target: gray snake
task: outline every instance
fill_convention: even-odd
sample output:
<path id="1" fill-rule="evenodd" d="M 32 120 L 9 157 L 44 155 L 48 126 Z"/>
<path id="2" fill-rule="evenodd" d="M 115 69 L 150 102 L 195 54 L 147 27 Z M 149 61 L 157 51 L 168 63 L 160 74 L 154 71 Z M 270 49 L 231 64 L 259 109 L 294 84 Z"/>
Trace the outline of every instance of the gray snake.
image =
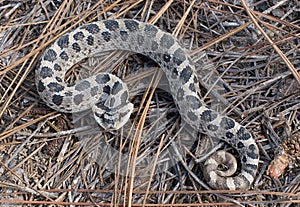
<path id="1" fill-rule="evenodd" d="M 100 51 L 124 50 L 142 54 L 149 57 L 157 62 L 166 75 L 172 95 L 182 119 L 192 127 L 201 132 L 218 138 L 228 143 L 238 152 L 241 163 L 241 171 L 230 177 L 223 177 L 221 172 L 217 170 L 212 170 L 212 166 L 219 164 L 212 158 L 205 163 L 203 172 L 210 186 L 217 189 L 248 189 L 254 180 L 258 168 L 259 154 L 258 148 L 252 135 L 242 126 L 234 120 L 208 108 L 201 99 L 199 94 L 200 90 L 199 83 L 195 70 L 195 66 L 189 55 L 176 39 L 171 35 L 150 24 L 128 19 L 98 21 L 84 25 L 62 36 L 46 49 L 41 58 L 39 66 L 36 71 L 36 84 L 39 95 L 49 107 L 61 112 L 71 113 L 91 109 L 97 122 L 105 129 L 118 129 L 126 123 L 130 116 L 133 106 L 129 101 L 129 94 L 126 84 L 116 76 L 108 73 L 100 73 L 72 84 L 65 83 L 64 78 L 67 70 L 86 57 L 91 57 Z"/>

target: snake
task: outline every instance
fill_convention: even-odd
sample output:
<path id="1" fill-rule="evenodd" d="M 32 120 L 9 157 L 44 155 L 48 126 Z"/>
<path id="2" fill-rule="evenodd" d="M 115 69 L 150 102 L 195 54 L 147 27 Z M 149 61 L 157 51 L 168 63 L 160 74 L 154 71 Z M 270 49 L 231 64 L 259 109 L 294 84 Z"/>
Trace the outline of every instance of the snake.
<path id="1" fill-rule="evenodd" d="M 128 51 L 149 57 L 157 63 L 166 75 L 171 93 L 182 120 L 196 130 L 200 132 L 217 138 L 229 144 L 238 154 L 240 161 L 240 169 L 231 176 L 226 177 L 219 167 L 219 161 L 227 160 L 227 156 L 224 152 L 217 155 L 222 158 L 210 157 L 203 165 L 203 175 L 210 187 L 216 189 L 228 189 L 233 190 L 250 188 L 254 180 L 258 169 L 259 155 L 259 150 L 254 138 L 246 128 L 231 118 L 209 108 L 201 98 L 199 78 L 196 72 L 195 64 L 192 60 L 188 52 L 174 36 L 151 24 L 131 19 L 108 19 L 88 23 L 62 35 L 46 48 L 41 56 L 35 75 L 35 81 L 39 95 L 48 106 L 60 112 L 69 113 L 91 110 L 96 121 L 104 130 L 119 130 L 129 119 L 134 107 L 130 100 L 130 95 L 126 84 L 118 77 L 110 73 L 99 73 L 73 83 L 65 81 L 66 72 L 77 63 L 89 57 L 94 57 L 97 53 L 118 50 Z"/>

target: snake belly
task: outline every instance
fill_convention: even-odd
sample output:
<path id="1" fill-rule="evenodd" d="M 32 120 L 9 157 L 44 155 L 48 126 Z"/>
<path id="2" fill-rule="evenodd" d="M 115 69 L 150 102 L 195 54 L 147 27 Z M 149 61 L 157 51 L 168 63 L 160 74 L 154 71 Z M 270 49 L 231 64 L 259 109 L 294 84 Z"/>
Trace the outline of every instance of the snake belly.
<path id="1" fill-rule="evenodd" d="M 188 54 L 175 37 L 150 24 L 128 19 L 120 19 L 118 20 L 104 20 L 84 25 L 62 36 L 46 49 L 41 59 L 40 64 L 36 72 L 36 82 L 38 93 L 48 106 L 58 111 L 71 113 L 97 107 L 106 115 L 98 115 L 98 123 L 105 128 L 109 124 L 118 129 L 121 125 L 115 126 L 114 120 L 122 120 L 130 110 L 124 106 L 128 105 L 129 94 L 125 83 L 115 76 L 108 73 L 97 74 L 74 84 L 67 84 L 64 80 L 66 71 L 84 58 L 91 57 L 100 52 L 116 50 L 124 50 L 145 55 L 157 62 L 166 75 L 172 95 L 181 116 L 184 121 L 195 129 L 201 132 L 218 138 L 228 143 L 238 152 L 241 164 L 240 171 L 231 177 L 223 177 L 219 171 L 204 171 L 208 184 L 215 189 L 248 189 L 254 180 L 258 168 L 259 154 L 258 148 L 252 135 L 242 126 L 234 120 L 208 108 L 200 98 L 199 82 L 195 70 L 195 65 Z M 213 159 L 203 166 L 214 164 Z"/>

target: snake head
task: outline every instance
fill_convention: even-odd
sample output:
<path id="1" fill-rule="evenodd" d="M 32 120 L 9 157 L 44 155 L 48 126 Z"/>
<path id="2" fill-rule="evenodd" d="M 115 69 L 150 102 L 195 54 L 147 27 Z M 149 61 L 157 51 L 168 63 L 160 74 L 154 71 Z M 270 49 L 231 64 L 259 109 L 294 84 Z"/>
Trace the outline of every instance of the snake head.
<path id="1" fill-rule="evenodd" d="M 92 105 L 92 110 L 94 113 L 94 117 L 97 122 L 100 126 L 106 130 L 117 130 L 124 126 L 124 124 L 128 121 L 133 110 L 133 104 L 129 102 L 126 103 L 116 108 L 107 108 L 97 104 L 93 106 Z"/>

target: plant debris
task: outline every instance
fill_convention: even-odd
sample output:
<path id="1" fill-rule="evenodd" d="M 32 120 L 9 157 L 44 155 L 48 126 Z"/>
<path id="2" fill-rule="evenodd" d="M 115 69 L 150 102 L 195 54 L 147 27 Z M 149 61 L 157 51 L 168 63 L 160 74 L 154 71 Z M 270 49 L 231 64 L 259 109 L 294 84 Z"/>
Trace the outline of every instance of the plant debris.
<path id="1" fill-rule="evenodd" d="M 225 1 L 171 0 L 167 1 L 145 0 L 101 0 L 72 0 L 0 0 L 0 171 L 0 205 L 10 206 L 67 205 L 96 206 L 255 206 L 288 206 L 299 203 L 299 168 L 284 172 L 285 176 L 274 179 L 267 175 L 267 168 L 282 140 L 290 134 L 295 134 L 300 129 L 300 52 L 300 20 L 300 5 L 298 1 L 276 0 L 229 0 Z M 205 102 L 213 108 L 235 119 L 251 131 L 260 149 L 260 166 L 252 188 L 246 192 L 234 191 L 211 190 L 206 187 L 202 172 L 203 163 L 196 160 L 205 160 L 206 156 L 219 148 L 235 153 L 229 146 L 195 133 L 182 123 L 171 95 L 167 93 L 168 85 L 156 64 L 147 57 L 122 51 L 115 51 L 86 59 L 73 67 L 67 74 L 66 81 L 71 82 L 101 71 L 112 71 L 129 85 L 131 101 L 136 105 L 131 120 L 120 131 L 106 132 L 98 128 L 88 111 L 77 114 L 64 114 L 50 109 L 39 98 L 34 81 L 36 69 L 42 53 L 52 42 L 67 32 L 87 23 L 108 18 L 128 18 L 151 23 L 176 36 L 190 53 L 197 66 L 197 71 L 201 79 L 201 94 Z M 280 145 L 284 152 L 297 154 L 299 139 L 295 138 Z"/>

